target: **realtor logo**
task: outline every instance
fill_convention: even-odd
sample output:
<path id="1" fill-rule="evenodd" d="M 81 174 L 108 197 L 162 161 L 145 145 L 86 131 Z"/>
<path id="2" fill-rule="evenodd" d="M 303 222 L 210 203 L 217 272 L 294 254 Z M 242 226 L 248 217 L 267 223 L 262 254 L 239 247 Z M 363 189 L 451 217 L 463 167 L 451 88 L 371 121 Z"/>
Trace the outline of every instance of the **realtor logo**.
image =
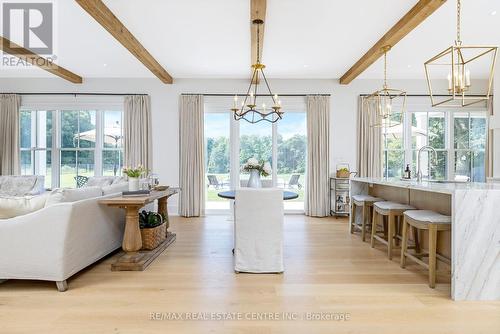
<path id="1" fill-rule="evenodd" d="M 54 33 L 53 20 L 54 16 L 53 11 L 53 2 L 31 2 L 33 3 L 8 1 L 2 3 L 2 21 L 3 37 L 13 42 L 10 43 L 4 39 L 4 43 L 7 43 L 11 45 L 4 45 L 5 49 L 10 48 L 15 52 L 16 44 L 31 51 L 40 55 L 53 55 L 53 37 Z"/>

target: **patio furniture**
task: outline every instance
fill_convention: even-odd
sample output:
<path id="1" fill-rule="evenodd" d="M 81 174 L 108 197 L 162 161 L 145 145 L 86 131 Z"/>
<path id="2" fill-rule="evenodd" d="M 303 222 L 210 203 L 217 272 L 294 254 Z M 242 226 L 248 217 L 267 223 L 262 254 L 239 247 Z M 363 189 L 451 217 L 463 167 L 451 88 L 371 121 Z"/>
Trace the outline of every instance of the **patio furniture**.
<path id="1" fill-rule="evenodd" d="M 77 186 L 77 188 L 81 188 L 82 187 L 87 183 L 89 178 L 85 176 L 77 175 L 77 176 L 73 178 L 75 179 Z"/>
<path id="2" fill-rule="evenodd" d="M 216 175 L 207 175 L 207 176 L 209 183 L 208 185 L 207 183 L 207 187 L 208 189 L 211 185 L 212 186 L 216 189 L 224 188 L 224 187 L 229 185 L 229 183 L 219 181 Z"/>
<path id="3" fill-rule="evenodd" d="M 292 189 L 294 185 L 295 186 L 300 190 L 302 188 L 302 184 L 299 181 L 301 175 L 299 174 L 292 174 L 290 177 L 288 184 L 285 183 L 285 187 Z"/>

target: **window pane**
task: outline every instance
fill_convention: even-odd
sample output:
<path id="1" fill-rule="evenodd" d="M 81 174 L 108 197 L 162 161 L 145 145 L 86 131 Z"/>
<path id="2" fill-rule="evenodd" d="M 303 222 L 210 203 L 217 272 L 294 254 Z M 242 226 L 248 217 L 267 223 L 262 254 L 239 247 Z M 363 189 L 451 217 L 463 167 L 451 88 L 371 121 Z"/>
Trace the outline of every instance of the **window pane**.
<path id="1" fill-rule="evenodd" d="M 78 175 L 81 176 L 89 177 L 94 176 L 94 168 L 95 170 L 94 161 L 94 151 L 78 151 L 77 155 L 77 159 Z"/>
<path id="2" fill-rule="evenodd" d="M 469 149 L 469 117 L 468 113 L 454 113 L 454 147 L 457 149 Z"/>
<path id="3" fill-rule="evenodd" d="M 224 112 L 222 113 L 205 113 L 204 129 L 205 137 L 205 165 L 206 175 L 205 179 L 206 185 L 206 209 L 229 209 L 230 205 L 228 201 L 217 196 L 217 193 L 223 189 L 229 189 L 230 185 L 230 113 Z"/>
<path id="4" fill-rule="evenodd" d="M 446 145 L 445 141 L 446 123 L 444 113 L 440 112 L 429 113 L 428 120 L 428 145 L 436 149 L 445 149 L 445 145 Z"/>
<path id="5" fill-rule="evenodd" d="M 387 176 L 390 177 L 400 177 L 402 176 L 402 172 L 404 169 L 404 151 L 387 151 Z"/>
<path id="6" fill-rule="evenodd" d="M 431 163 L 431 169 L 432 179 L 446 180 L 447 178 L 447 151 L 437 151 L 437 161 L 432 160 Z"/>
<path id="7" fill-rule="evenodd" d="M 32 146 L 32 132 L 31 111 L 21 111 L 20 114 L 20 147 L 23 148 L 31 148 Z"/>
<path id="8" fill-rule="evenodd" d="M 455 153 L 455 178 L 457 179 L 461 179 L 470 178 L 471 176 L 471 153 L 468 151 L 458 151 L 456 152 Z"/>
<path id="9" fill-rule="evenodd" d="M 122 131 L 122 111 L 105 111 L 104 114 L 103 144 L 104 148 L 121 148 L 123 136 Z"/>
<path id="10" fill-rule="evenodd" d="M 79 147 L 82 148 L 91 148 L 95 147 L 96 137 L 96 111 L 85 111 L 80 111 L 79 116 L 79 136 L 80 140 Z"/>
<path id="11" fill-rule="evenodd" d="M 20 157 L 21 161 L 21 175 L 32 175 L 34 174 L 33 163 L 32 151 L 28 150 L 29 151 L 21 151 Z"/>
<path id="12" fill-rule="evenodd" d="M 78 147 L 78 111 L 62 111 L 61 114 L 61 148 L 73 148 Z"/>
<path id="13" fill-rule="evenodd" d="M 52 148 L 52 111 L 37 111 L 36 114 L 37 119 L 38 127 L 36 135 L 37 138 L 36 145 L 39 148 Z"/>
<path id="14" fill-rule="evenodd" d="M 61 151 L 61 156 L 60 179 L 60 187 L 69 187 L 74 188 L 76 187 L 76 183 L 75 179 L 76 175 L 76 151 Z"/>
<path id="15" fill-rule="evenodd" d="M 268 162 L 272 165 L 272 124 L 268 122 L 264 121 L 254 124 L 242 120 L 239 121 L 240 129 L 240 166 L 246 163 L 250 158 L 255 158 L 261 162 Z M 249 176 L 247 173 L 241 173 L 240 180 L 240 185 L 246 186 Z M 261 179 L 273 180 L 271 175 Z M 271 182 L 270 180 L 265 182 Z"/>
<path id="16" fill-rule="evenodd" d="M 304 210 L 304 189 L 306 178 L 305 174 L 306 168 L 307 144 L 307 132 L 306 113 L 298 112 L 290 112 L 284 114 L 283 119 L 277 123 L 278 134 L 277 141 L 278 158 L 277 161 L 277 186 L 297 192 L 300 196 L 296 200 L 285 202 L 285 209 L 300 210 Z"/>
<path id="17" fill-rule="evenodd" d="M 44 175 L 45 177 L 45 187 L 47 188 L 51 188 L 52 184 L 51 165 L 51 150 L 37 150 L 39 151 L 35 151 L 35 161 L 37 168 L 37 175 Z"/>
<path id="18" fill-rule="evenodd" d="M 120 150 L 114 150 L 110 151 L 106 150 L 103 153 L 103 170 L 102 174 L 105 176 L 122 176 L 123 160 L 123 152 Z"/>
<path id="19" fill-rule="evenodd" d="M 472 171 L 472 181 L 475 182 L 485 182 L 485 155 L 484 151 L 476 151 L 475 153 L 474 151 L 472 158 L 473 158 Z"/>
<path id="20" fill-rule="evenodd" d="M 384 132 L 386 149 L 391 150 L 398 149 L 403 149 L 404 142 L 403 135 L 403 124 L 398 121 L 398 122 L 393 123 L 398 125 L 396 125 L 389 127 L 384 127 L 383 134 Z"/>
<path id="21" fill-rule="evenodd" d="M 472 115 L 470 121 L 470 149 L 477 149 L 484 150 L 486 142 L 486 117 L 482 116 L 478 116 Z"/>
<path id="22" fill-rule="evenodd" d="M 411 140 L 412 144 L 412 149 L 418 149 L 426 145 L 427 145 L 427 112 L 412 112 L 411 115 L 411 128 L 412 136 Z"/>

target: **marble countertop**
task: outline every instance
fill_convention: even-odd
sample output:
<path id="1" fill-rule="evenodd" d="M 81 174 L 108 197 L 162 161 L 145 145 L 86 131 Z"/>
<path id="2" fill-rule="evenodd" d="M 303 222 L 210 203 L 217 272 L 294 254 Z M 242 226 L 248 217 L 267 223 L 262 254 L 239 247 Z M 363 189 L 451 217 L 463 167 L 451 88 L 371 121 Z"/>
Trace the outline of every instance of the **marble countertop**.
<path id="1" fill-rule="evenodd" d="M 459 183 L 440 183 L 430 182 L 426 180 L 419 182 L 415 180 L 403 180 L 396 178 L 375 178 L 355 177 L 350 180 L 352 181 L 391 186 L 403 188 L 427 191 L 439 193 L 452 194 L 459 190 L 496 190 L 500 191 L 500 183 L 479 183 L 475 182 Z"/>

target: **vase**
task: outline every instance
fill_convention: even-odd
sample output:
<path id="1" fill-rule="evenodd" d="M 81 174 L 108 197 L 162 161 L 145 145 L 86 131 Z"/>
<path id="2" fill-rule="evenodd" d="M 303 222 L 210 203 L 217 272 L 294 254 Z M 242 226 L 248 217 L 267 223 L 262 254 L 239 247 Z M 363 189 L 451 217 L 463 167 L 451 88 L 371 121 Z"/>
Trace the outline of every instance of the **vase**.
<path id="1" fill-rule="evenodd" d="M 262 188 L 261 180 L 260 176 L 260 172 L 256 169 L 252 169 L 251 171 L 250 169 L 250 177 L 247 184 L 247 187 L 252 188 Z"/>
<path id="2" fill-rule="evenodd" d="M 131 191 L 138 191 L 139 189 L 139 178 L 129 177 L 128 180 L 128 190 Z"/>

